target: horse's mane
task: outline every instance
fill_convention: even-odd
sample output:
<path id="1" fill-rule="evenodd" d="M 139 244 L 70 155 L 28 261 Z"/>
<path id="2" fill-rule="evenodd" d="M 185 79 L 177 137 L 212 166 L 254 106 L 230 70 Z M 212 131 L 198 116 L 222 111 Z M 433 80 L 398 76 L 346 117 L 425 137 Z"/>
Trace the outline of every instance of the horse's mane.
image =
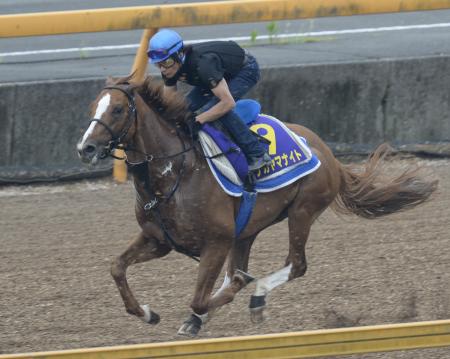
<path id="1" fill-rule="evenodd" d="M 174 124 L 186 123 L 187 119 L 191 116 L 185 97 L 181 94 L 176 92 L 167 93 L 163 95 L 163 83 L 149 76 L 147 76 L 145 80 L 140 82 L 132 81 L 133 74 L 126 77 L 120 78 L 116 80 L 108 79 L 108 84 L 119 85 L 127 85 L 131 91 L 137 91 L 137 92 L 148 106 L 166 120 L 171 122 Z"/>

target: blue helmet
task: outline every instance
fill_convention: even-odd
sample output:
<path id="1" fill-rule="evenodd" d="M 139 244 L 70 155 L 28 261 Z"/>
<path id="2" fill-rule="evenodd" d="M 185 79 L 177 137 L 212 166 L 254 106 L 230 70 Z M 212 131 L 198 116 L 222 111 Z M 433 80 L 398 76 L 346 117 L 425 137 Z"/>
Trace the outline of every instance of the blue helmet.
<path id="1" fill-rule="evenodd" d="M 162 29 L 155 34 L 150 40 L 149 45 L 149 49 L 147 53 L 150 59 L 151 63 L 157 63 L 165 60 L 172 55 L 183 49 L 183 41 L 180 35 L 175 31 L 168 29 Z"/>

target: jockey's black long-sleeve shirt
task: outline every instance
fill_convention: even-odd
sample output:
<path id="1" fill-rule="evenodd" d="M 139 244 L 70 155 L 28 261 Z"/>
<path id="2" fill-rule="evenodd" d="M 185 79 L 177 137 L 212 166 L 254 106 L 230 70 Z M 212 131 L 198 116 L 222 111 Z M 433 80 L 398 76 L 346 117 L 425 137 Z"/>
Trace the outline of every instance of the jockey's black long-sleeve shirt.
<path id="1" fill-rule="evenodd" d="M 200 43 L 185 47 L 185 59 L 183 64 L 180 69 L 174 77 L 169 79 L 162 76 L 166 86 L 174 86 L 178 81 L 182 81 L 194 86 L 202 87 L 208 89 L 214 88 L 224 77 L 226 81 L 233 77 L 241 70 L 244 60 L 245 52 L 238 44 L 233 41 L 209 41 L 211 42 Z"/>

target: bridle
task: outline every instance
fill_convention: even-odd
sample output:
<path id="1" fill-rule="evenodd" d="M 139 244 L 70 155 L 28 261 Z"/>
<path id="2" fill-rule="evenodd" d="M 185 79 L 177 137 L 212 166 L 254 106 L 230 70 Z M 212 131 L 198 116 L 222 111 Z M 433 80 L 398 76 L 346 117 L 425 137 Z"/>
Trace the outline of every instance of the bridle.
<path id="1" fill-rule="evenodd" d="M 110 126 L 100 119 L 92 118 L 89 123 L 96 122 L 102 125 L 111 135 L 111 139 L 105 147 L 105 150 L 101 153 L 100 158 L 102 159 L 108 156 L 118 159 L 122 159 L 124 158 L 119 158 L 113 154 L 113 150 L 119 148 L 122 141 L 127 135 L 133 123 L 137 122 L 137 111 L 134 96 L 131 92 L 126 89 L 122 87 L 116 86 L 107 86 L 102 89 L 104 90 L 113 89 L 118 90 L 125 94 L 128 100 L 128 112 L 127 121 L 121 132 L 117 136 L 113 131 Z"/>
<path id="2" fill-rule="evenodd" d="M 182 144 L 183 150 L 174 154 L 165 156 L 155 156 L 121 144 L 122 140 L 126 137 L 132 125 L 137 122 L 137 110 L 134 95 L 126 88 L 118 86 L 105 86 L 103 90 L 111 89 L 120 91 L 127 96 L 128 102 L 128 115 L 126 123 L 119 135 L 116 135 L 112 129 L 104 122 L 100 119 L 91 119 L 89 123 L 97 122 L 103 126 L 111 134 L 111 139 L 99 158 L 104 158 L 108 156 L 118 159 L 125 160 L 128 166 L 144 169 L 142 174 L 145 179 L 145 190 L 152 195 L 153 199 L 143 206 L 145 212 L 152 212 L 156 219 L 167 243 L 175 250 L 192 258 L 197 261 L 200 261 L 196 256 L 182 246 L 176 243 L 169 233 L 164 223 L 158 206 L 161 202 L 156 195 L 151 185 L 148 181 L 148 168 L 147 164 L 155 160 L 162 160 L 177 157 L 181 155 L 183 156 L 181 169 L 180 169 L 173 187 L 167 194 L 158 196 L 165 202 L 168 202 L 175 193 L 179 186 L 185 169 L 185 153 L 195 148 L 192 137 L 190 146 L 186 148 L 185 142 L 181 137 L 178 128 L 176 128 L 176 133 Z M 132 151 L 143 155 L 144 159 L 139 162 L 130 162 L 126 157 L 122 158 L 118 157 L 113 154 L 114 149 L 122 149 L 125 151 Z"/>
<path id="3" fill-rule="evenodd" d="M 188 148 L 186 148 L 185 143 L 182 139 L 177 128 L 176 129 L 177 136 L 179 137 L 183 147 L 182 151 L 170 155 L 162 156 L 157 156 L 143 152 L 129 146 L 125 146 L 121 143 L 128 133 L 132 125 L 137 122 L 137 110 L 134 95 L 126 88 L 118 86 L 107 86 L 102 89 L 105 90 L 112 89 L 120 91 L 125 94 L 128 100 L 128 111 L 127 122 L 119 135 L 116 135 L 109 125 L 100 119 L 91 119 L 89 123 L 96 122 L 102 125 L 111 135 L 111 139 L 105 147 L 105 149 L 100 156 L 101 160 L 109 156 L 121 160 L 125 160 L 128 164 L 135 165 L 156 160 L 161 160 L 173 158 L 182 155 L 191 150 L 196 149 L 192 142 Z M 121 149 L 125 151 L 131 151 L 143 155 L 144 159 L 143 161 L 136 163 L 137 162 L 130 163 L 126 157 L 118 157 L 113 154 L 114 149 Z"/>

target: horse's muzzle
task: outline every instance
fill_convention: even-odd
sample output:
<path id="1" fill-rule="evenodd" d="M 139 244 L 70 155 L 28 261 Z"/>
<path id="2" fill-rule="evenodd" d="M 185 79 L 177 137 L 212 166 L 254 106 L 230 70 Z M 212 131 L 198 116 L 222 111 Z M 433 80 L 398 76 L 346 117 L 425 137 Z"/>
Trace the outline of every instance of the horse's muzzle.
<path id="1" fill-rule="evenodd" d="M 82 144 L 80 142 L 77 144 L 77 148 L 78 154 L 82 162 L 92 164 L 90 165 L 95 165 L 99 159 L 106 157 L 104 154 L 104 149 L 102 146 L 100 151 L 99 148 L 95 143 L 89 141 Z"/>

